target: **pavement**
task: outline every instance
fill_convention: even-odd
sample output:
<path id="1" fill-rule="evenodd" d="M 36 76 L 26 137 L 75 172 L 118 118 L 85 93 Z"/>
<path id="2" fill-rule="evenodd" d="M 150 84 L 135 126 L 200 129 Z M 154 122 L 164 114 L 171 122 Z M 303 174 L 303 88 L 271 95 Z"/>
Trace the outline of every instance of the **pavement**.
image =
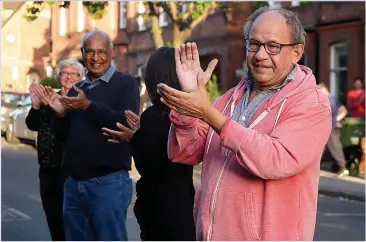
<path id="1" fill-rule="evenodd" d="M 350 176 L 346 176 L 341 179 L 337 178 L 336 174 L 329 172 L 325 171 L 321 171 L 320 174 L 319 189 L 319 193 L 325 195 L 335 197 L 341 197 L 356 201 L 365 202 L 365 186 L 366 182 L 364 179 Z"/>
<path id="2" fill-rule="evenodd" d="M 8 144 L 2 139 L 1 146 L 1 206 L 2 214 L 1 240 L 22 241 L 28 240 L 49 241 L 50 237 L 42 208 L 41 201 L 39 194 L 37 155 L 33 147 L 21 144 L 17 145 Z M 315 236 L 313 240 L 320 241 L 340 241 L 344 240 L 353 241 L 365 241 L 365 203 L 360 201 L 357 197 L 364 197 L 364 182 L 362 179 L 347 177 L 341 180 L 337 179 L 334 174 L 322 172 L 320 179 L 319 197 Z M 129 240 L 137 241 L 140 240 L 139 233 L 139 227 L 132 210 L 136 197 L 134 192 L 132 202 L 127 215 L 127 227 Z M 193 180 L 197 187 L 200 183 L 200 165 L 195 168 Z M 133 168 L 131 172 L 131 177 L 136 182 L 139 178 L 139 173 Z M 331 197 L 323 194 L 328 192 L 332 190 Z M 352 200 L 343 198 L 349 198 L 351 194 L 356 195 L 350 198 L 357 198 Z M 323 192 L 323 188 L 328 190 Z M 338 192 L 343 190 L 343 194 Z"/>

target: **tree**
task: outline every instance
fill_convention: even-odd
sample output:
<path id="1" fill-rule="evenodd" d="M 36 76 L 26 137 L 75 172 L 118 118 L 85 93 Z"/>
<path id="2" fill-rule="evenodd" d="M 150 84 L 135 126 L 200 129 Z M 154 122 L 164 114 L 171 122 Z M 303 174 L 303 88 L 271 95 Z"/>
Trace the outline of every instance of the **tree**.
<path id="1" fill-rule="evenodd" d="M 24 19 L 28 21 L 33 21 L 38 18 L 38 17 L 41 12 L 48 4 L 48 6 L 52 6 L 57 2 L 49 1 L 46 2 L 42 1 L 35 1 L 33 2 L 29 2 L 25 4 L 27 4 L 25 12 L 23 15 Z M 102 19 L 105 15 L 106 13 L 105 8 L 108 4 L 108 2 L 106 1 L 83 1 L 83 4 L 87 9 L 91 17 L 96 20 Z M 69 7 L 70 3 L 70 1 L 63 1 L 65 2 L 61 2 L 60 7 L 67 8 Z"/>
<path id="2" fill-rule="evenodd" d="M 168 2 L 157 2 L 149 1 L 144 3 L 147 11 L 142 14 L 145 21 L 151 23 L 151 30 L 155 44 L 155 47 L 158 48 L 166 44 L 163 39 L 163 30 L 159 23 L 159 16 L 164 13 L 167 14 L 169 21 L 172 25 L 173 31 L 172 41 L 168 43 L 173 47 L 176 47 L 185 42 L 191 35 L 193 29 L 199 24 L 205 21 L 209 15 L 219 8 L 225 13 L 231 10 L 228 3 L 211 1 L 207 2 L 197 1 L 199 2 L 176 2 L 172 1 Z"/>

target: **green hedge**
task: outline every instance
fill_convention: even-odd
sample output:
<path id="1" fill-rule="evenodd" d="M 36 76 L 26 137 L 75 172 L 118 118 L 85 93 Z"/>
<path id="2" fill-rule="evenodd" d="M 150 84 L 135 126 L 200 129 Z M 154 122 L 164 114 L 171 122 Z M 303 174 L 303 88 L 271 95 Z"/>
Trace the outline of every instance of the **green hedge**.
<path id="1" fill-rule="evenodd" d="M 61 85 L 56 80 L 54 77 L 48 77 L 44 78 L 41 82 L 41 84 L 45 86 L 49 86 L 55 89 L 60 89 L 61 87 Z"/>

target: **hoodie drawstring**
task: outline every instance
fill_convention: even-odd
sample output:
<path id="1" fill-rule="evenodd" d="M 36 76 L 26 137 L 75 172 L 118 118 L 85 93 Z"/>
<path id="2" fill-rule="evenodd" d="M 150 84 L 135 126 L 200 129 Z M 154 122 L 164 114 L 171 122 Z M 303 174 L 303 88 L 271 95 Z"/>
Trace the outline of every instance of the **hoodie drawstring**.
<path id="1" fill-rule="evenodd" d="M 280 115 L 282 111 L 282 109 L 287 99 L 287 97 L 285 97 L 280 107 L 279 111 L 277 115 L 273 129 L 275 128 L 279 119 Z"/>

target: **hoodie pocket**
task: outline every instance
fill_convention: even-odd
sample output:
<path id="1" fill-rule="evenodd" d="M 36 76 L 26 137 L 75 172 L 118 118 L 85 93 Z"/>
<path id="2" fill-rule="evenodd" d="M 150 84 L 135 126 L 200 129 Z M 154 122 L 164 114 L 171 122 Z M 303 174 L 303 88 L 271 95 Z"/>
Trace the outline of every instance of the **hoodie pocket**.
<path id="1" fill-rule="evenodd" d="M 261 237 L 258 231 L 257 226 L 254 206 L 253 197 L 253 193 L 245 193 L 244 195 L 245 205 L 246 203 L 245 210 L 245 216 L 248 228 L 248 229 L 251 239 L 256 240 L 261 240 Z"/>
<path id="2" fill-rule="evenodd" d="M 219 193 L 215 208 L 214 214 L 213 225 L 212 240 L 231 241 L 243 241 L 260 240 L 261 237 L 258 231 L 255 211 L 255 207 L 252 193 L 225 191 L 220 190 Z"/>
<path id="3" fill-rule="evenodd" d="M 198 241 L 205 240 L 208 226 L 209 218 L 209 211 L 210 201 L 212 194 L 212 190 L 209 190 L 203 187 L 199 187 L 196 192 L 195 198 L 194 201 L 194 206 L 193 213 L 196 226 L 196 238 Z"/>

